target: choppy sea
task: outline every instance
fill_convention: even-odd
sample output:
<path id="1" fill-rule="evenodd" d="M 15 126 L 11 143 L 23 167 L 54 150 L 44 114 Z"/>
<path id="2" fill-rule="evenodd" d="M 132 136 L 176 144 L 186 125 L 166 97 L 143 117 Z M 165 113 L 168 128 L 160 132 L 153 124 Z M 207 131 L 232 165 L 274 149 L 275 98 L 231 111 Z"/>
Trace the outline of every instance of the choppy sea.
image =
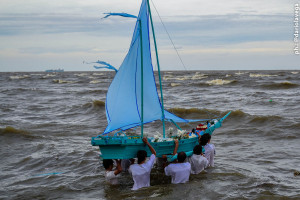
<path id="1" fill-rule="evenodd" d="M 105 99 L 107 90 L 115 72 L 65 72 L 61 73 L 29 72 L 0 73 L 0 199 L 197 199 L 300 199 L 300 176 L 294 176 L 295 171 L 300 171 L 300 71 L 163 71 L 163 84 L 165 108 L 185 119 L 202 119 L 219 117 L 232 110 L 231 115 L 224 121 L 223 126 L 214 132 L 212 142 L 216 147 L 215 167 L 197 175 L 191 175 L 189 183 L 174 185 L 170 184 L 170 178 L 163 175 L 161 171 L 155 168 L 151 174 L 151 187 L 131 192 L 133 182 L 129 174 L 123 173 L 118 186 L 111 186 L 105 183 L 104 170 L 99 159 L 99 148 L 90 145 L 91 137 L 96 136 L 104 130 L 107 124 L 105 113 Z M 145 130 L 149 136 L 163 130 L 160 122 L 147 124 Z M 189 130 L 198 124 L 180 124 L 183 129 Z M 167 123 L 167 128 L 173 126 Z M 133 130 L 138 133 L 139 129 Z"/>

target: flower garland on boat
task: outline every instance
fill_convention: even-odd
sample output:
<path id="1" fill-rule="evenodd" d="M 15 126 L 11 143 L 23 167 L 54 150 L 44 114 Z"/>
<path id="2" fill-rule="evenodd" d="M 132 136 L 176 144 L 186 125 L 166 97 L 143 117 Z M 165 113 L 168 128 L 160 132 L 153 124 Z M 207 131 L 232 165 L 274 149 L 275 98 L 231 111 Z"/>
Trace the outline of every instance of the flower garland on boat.
<path id="1" fill-rule="evenodd" d="M 167 136 L 169 137 L 163 138 L 163 136 L 158 132 L 157 131 L 153 138 L 151 138 L 151 142 L 159 142 L 172 141 L 176 139 L 181 140 L 181 139 L 185 139 L 197 137 L 197 135 L 195 134 L 190 134 L 188 131 L 184 130 L 177 130 L 177 134 L 175 135 L 173 135 L 174 131 L 173 128 L 170 127 L 167 131 Z"/>

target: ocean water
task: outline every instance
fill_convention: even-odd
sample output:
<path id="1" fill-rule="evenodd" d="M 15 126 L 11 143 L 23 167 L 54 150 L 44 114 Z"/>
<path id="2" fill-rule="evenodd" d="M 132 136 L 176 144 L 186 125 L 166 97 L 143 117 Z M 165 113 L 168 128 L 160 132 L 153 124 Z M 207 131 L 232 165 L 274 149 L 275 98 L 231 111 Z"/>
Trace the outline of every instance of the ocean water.
<path id="1" fill-rule="evenodd" d="M 90 145 L 91 137 L 96 136 L 106 128 L 105 103 L 105 95 L 115 72 L 98 72 L 30 73 L 0 73 L 0 199 L 164 199 L 300 199 L 300 176 L 295 176 L 294 172 L 300 170 L 300 71 L 163 71 L 164 102 L 167 109 L 183 118 L 194 119 L 219 117 L 232 110 L 231 115 L 224 121 L 223 126 L 214 132 L 212 142 L 216 147 L 215 167 L 197 175 L 191 175 L 189 183 L 174 185 L 170 184 L 170 178 L 165 176 L 159 169 L 153 169 L 151 175 L 151 187 L 134 192 L 130 190 L 133 184 L 131 177 L 124 172 L 121 177 L 119 186 L 110 186 L 105 183 L 104 170 L 99 159 L 99 148 Z M 150 136 L 162 131 L 162 123 L 156 122 L 146 125 L 145 131 Z M 198 124 L 180 124 L 183 129 L 189 130 Z M 167 128 L 173 126 L 167 123 Z M 138 133 L 140 129 L 132 130 Z"/>

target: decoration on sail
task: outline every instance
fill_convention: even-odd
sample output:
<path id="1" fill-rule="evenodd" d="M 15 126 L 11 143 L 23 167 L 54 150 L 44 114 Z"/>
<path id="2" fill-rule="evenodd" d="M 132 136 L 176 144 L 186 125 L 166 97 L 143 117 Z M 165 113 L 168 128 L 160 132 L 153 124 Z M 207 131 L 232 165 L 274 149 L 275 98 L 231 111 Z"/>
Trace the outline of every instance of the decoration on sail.
<path id="1" fill-rule="evenodd" d="M 106 18 L 107 18 L 111 16 L 117 16 L 126 17 L 133 18 L 137 18 L 137 16 L 125 13 L 103 13 L 107 15 L 105 16 L 101 19 Z"/>

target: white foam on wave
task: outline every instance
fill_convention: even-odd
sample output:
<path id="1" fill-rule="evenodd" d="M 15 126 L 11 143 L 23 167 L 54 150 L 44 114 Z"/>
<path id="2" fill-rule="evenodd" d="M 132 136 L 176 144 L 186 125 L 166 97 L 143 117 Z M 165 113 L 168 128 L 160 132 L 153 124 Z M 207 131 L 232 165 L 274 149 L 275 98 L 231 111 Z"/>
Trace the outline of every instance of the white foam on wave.
<path id="1" fill-rule="evenodd" d="M 172 75 L 164 75 L 163 78 L 163 80 L 170 80 L 174 79 L 174 76 Z"/>
<path id="2" fill-rule="evenodd" d="M 99 80 L 92 80 L 88 83 L 95 84 L 102 82 Z"/>
<path id="3" fill-rule="evenodd" d="M 48 74 L 45 76 L 43 76 L 43 78 L 54 77 L 57 75 L 55 74 Z"/>
<path id="4" fill-rule="evenodd" d="M 171 83 L 172 88 L 173 87 L 180 86 L 182 84 L 176 83 Z"/>
<path id="5" fill-rule="evenodd" d="M 191 78 L 191 80 L 195 80 L 208 78 L 207 74 L 201 74 L 200 72 L 196 72 L 195 75 L 194 74 Z"/>
<path id="6" fill-rule="evenodd" d="M 80 73 L 78 74 L 73 74 L 80 77 L 82 77 L 89 75 L 86 73 Z"/>
<path id="7" fill-rule="evenodd" d="M 72 83 L 76 83 L 76 81 L 72 81 L 57 79 L 53 79 L 53 82 L 56 83 L 63 84 Z"/>
<path id="8" fill-rule="evenodd" d="M 22 76 L 10 76 L 10 79 L 14 80 L 15 79 L 21 79 L 30 78 L 30 76 L 28 75 L 24 75 Z"/>
<path id="9" fill-rule="evenodd" d="M 213 79 L 215 80 L 207 81 L 206 82 L 207 84 L 212 85 L 223 85 L 228 84 L 232 82 L 233 82 L 233 80 L 229 80 L 217 79 Z"/>
<path id="10" fill-rule="evenodd" d="M 234 74 L 238 75 L 242 75 L 246 73 L 242 72 L 237 72 Z"/>
<path id="11" fill-rule="evenodd" d="M 201 74 L 200 72 L 196 72 L 194 75 L 190 76 L 186 75 L 184 76 L 179 76 L 175 77 L 172 75 L 165 75 L 163 78 L 163 80 L 177 80 L 181 81 L 190 80 L 196 80 L 208 78 L 207 74 Z"/>
<path id="12" fill-rule="evenodd" d="M 300 72 L 290 72 L 293 74 L 298 74 Z"/>
<path id="13" fill-rule="evenodd" d="M 275 77 L 279 75 L 275 75 L 263 74 L 256 74 L 250 73 L 249 77 Z"/>
<path id="14" fill-rule="evenodd" d="M 94 73 L 91 75 L 98 76 L 104 75 L 104 73 Z"/>

